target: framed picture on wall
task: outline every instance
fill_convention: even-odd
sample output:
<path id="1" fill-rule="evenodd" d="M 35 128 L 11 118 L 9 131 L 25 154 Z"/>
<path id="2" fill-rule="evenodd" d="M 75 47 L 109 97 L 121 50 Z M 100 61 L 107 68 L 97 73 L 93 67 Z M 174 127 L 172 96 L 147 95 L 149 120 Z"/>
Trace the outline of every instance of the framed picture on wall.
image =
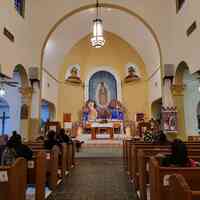
<path id="1" fill-rule="evenodd" d="M 54 121 L 50 122 L 46 122 L 45 127 L 45 136 L 49 130 L 52 130 L 56 132 L 59 132 L 61 128 L 61 126 L 60 122 Z"/>
<path id="2" fill-rule="evenodd" d="M 177 112 L 175 108 L 168 109 L 164 109 L 163 107 L 162 112 L 162 123 L 163 131 L 165 132 L 169 132 L 169 133 L 171 132 L 176 133 L 178 130 L 178 123 Z"/>

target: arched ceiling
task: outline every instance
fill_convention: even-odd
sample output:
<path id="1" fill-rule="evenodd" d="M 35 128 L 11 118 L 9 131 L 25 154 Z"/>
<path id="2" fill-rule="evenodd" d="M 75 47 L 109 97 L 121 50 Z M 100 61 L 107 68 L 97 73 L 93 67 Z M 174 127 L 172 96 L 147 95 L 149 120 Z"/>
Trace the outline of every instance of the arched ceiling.
<path id="1" fill-rule="evenodd" d="M 148 28 L 137 18 L 123 11 L 112 8 L 101 8 L 101 14 L 104 24 L 104 30 L 111 32 L 117 35 L 123 39 L 136 49 L 142 58 L 147 68 L 147 72 L 149 76 L 155 71 L 160 64 L 160 52 L 154 37 Z M 82 11 L 77 13 L 63 21 L 55 30 L 51 35 L 49 39 L 45 48 L 44 54 L 43 67 L 50 73 L 55 77 L 58 78 L 59 68 L 63 62 L 64 58 L 73 46 L 80 40 L 91 32 L 92 21 L 95 17 L 96 12 L 94 8 Z"/>

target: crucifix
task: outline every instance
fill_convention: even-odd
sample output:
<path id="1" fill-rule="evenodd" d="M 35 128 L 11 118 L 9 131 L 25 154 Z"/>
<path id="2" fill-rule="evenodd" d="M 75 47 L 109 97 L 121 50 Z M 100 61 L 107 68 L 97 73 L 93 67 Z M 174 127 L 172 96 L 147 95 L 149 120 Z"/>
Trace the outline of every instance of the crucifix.
<path id="1" fill-rule="evenodd" d="M 0 116 L 0 118 L 2 121 L 2 131 L 1 132 L 3 136 L 5 132 L 5 124 L 6 120 L 10 118 L 9 116 L 6 116 L 6 111 L 5 113 L 4 111 L 2 116 Z"/>

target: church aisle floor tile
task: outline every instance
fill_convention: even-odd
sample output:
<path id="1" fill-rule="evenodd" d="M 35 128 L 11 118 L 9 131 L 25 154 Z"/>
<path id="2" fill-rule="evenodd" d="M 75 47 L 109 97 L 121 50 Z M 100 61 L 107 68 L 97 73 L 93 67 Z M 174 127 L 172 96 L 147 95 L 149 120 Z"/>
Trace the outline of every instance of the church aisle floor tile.
<path id="1" fill-rule="evenodd" d="M 124 171 L 123 166 L 121 159 L 101 158 L 97 159 L 80 159 L 76 162 L 78 163 L 76 167 L 71 174 L 65 179 L 65 183 L 61 184 L 58 188 L 47 200 L 137 200 L 136 194 L 132 186 L 128 183 L 128 179 Z"/>

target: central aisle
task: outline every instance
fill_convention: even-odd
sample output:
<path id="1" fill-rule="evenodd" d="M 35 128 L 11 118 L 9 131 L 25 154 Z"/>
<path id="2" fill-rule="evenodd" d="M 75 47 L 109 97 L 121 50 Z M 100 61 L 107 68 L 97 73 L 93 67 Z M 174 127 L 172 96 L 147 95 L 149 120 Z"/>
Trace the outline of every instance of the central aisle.
<path id="1" fill-rule="evenodd" d="M 124 171 L 123 167 L 123 163 L 121 158 L 85 158 L 76 160 L 77 165 L 70 176 L 66 177 L 65 183 L 60 186 L 55 193 L 54 193 L 47 199 L 50 200 L 137 200 L 136 194 L 132 186 L 128 183 L 128 179 Z"/>

